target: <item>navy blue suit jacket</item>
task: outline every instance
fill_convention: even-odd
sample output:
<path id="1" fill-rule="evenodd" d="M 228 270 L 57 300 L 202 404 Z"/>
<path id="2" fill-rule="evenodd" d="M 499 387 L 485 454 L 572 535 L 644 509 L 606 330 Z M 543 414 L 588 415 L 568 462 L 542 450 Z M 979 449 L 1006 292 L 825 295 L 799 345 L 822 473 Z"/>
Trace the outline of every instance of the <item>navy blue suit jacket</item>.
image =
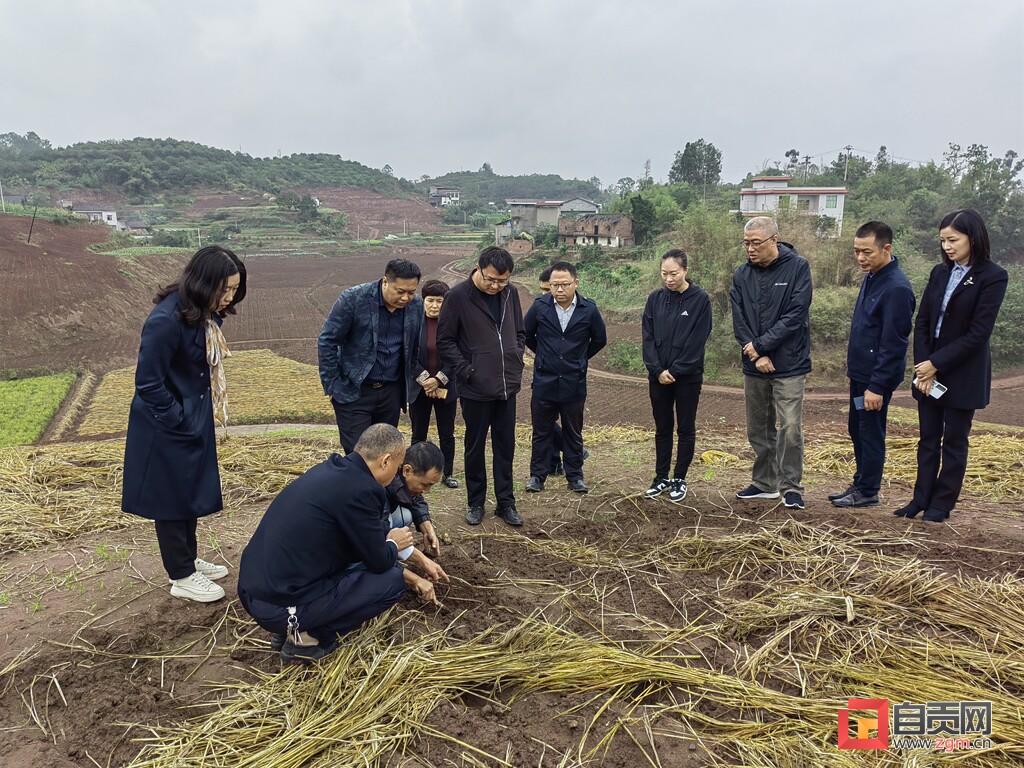
<path id="1" fill-rule="evenodd" d="M 526 346 L 535 352 L 533 384 L 533 395 L 540 400 L 555 402 L 574 402 L 586 399 L 588 361 L 606 345 L 607 337 L 605 323 L 595 303 L 577 293 L 577 305 L 563 333 L 555 308 L 554 297 L 549 294 L 538 298 L 528 311 L 525 320 Z"/>

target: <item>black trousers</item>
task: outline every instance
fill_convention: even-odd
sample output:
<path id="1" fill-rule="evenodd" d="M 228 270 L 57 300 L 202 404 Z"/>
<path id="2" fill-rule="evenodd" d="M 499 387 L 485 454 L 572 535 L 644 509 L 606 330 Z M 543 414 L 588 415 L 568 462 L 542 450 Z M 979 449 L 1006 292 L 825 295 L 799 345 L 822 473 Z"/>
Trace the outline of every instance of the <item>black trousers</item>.
<path id="1" fill-rule="evenodd" d="M 400 600 L 405 591 L 402 567 L 397 565 L 382 573 L 372 573 L 363 566 L 349 570 L 331 579 L 324 594 L 308 603 L 295 606 L 299 630 L 307 632 L 321 642 L 329 642 L 339 635 L 353 631 L 367 621 L 381 614 Z M 261 627 L 272 633 L 283 635 L 286 631 L 289 614 L 286 607 L 279 606 L 254 598 L 239 585 L 238 595 L 243 607 Z"/>
<path id="2" fill-rule="evenodd" d="M 565 476 L 568 481 L 583 479 L 582 459 L 583 443 L 582 433 L 585 405 L 585 400 L 564 403 L 542 400 L 534 396 L 531 401 L 531 416 L 533 429 L 530 474 L 542 480 L 546 479 L 558 455 L 555 447 L 554 434 L 557 418 L 561 421 L 561 446 Z"/>
<path id="3" fill-rule="evenodd" d="M 649 381 L 649 390 L 653 416 L 655 422 L 656 478 L 669 478 L 674 433 L 678 434 L 675 472 L 671 477 L 685 480 L 694 455 L 696 436 L 695 422 L 702 382 L 687 383 L 678 381 L 664 386 L 656 381 Z"/>
<path id="4" fill-rule="evenodd" d="M 452 476 L 455 450 L 455 423 L 457 404 L 454 399 L 449 402 L 441 399 L 430 398 L 423 394 L 410 404 L 409 414 L 412 427 L 412 443 L 426 441 L 431 419 L 431 412 L 434 412 L 440 448 L 444 457 L 444 477 Z"/>
<path id="5" fill-rule="evenodd" d="M 175 580 L 188 577 L 196 571 L 195 560 L 198 556 L 196 532 L 197 528 L 197 518 L 181 520 L 160 520 L 154 521 L 162 561 L 169 578 Z"/>
<path id="6" fill-rule="evenodd" d="M 390 382 L 379 385 L 363 383 L 358 400 L 341 405 L 332 399 L 340 436 L 340 441 L 346 455 L 352 452 L 362 433 L 372 424 L 383 423 L 398 427 L 402 404 L 402 384 L 398 382 Z"/>
<path id="7" fill-rule="evenodd" d="M 466 426 L 464 444 L 464 459 L 467 493 L 469 506 L 484 506 L 487 494 L 487 480 L 485 450 L 488 432 L 491 438 L 494 491 L 499 509 L 515 505 L 515 498 L 513 488 L 513 464 L 515 443 L 516 398 L 512 397 L 507 400 L 479 401 L 460 398 L 463 418 Z"/>
<path id="8" fill-rule="evenodd" d="M 923 509 L 947 513 L 952 511 L 958 501 L 966 469 L 969 444 L 969 435 L 975 411 L 942 407 L 941 400 L 925 397 L 918 400 L 919 426 L 919 438 L 917 454 L 918 468 L 913 498 L 915 505 Z"/>
<path id="9" fill-rule="evenodd" d="M 891 399 L 891 393 L 884 395 L 882 409 L 878 411 L 857 410 L 853 402 L 854 398 L 863 396 L 868 386 L 868 382 L 857 382 L 851 380 L 848 423 L 848 431 L 853 445 L 856 467 L 852 484 L 864 494 L 870 496 L 877 495 L 880 490 L 886 450 L 885 443 L 888 407 Z"/>

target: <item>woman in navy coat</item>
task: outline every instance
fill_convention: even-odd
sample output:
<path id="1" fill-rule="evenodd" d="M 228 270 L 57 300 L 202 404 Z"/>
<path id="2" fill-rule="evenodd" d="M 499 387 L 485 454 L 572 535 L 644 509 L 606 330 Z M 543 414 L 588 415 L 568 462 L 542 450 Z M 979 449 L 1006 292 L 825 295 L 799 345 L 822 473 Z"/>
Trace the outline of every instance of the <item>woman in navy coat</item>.
<path id="1" fill-rule="evenodd" d="M 135 379 L 136 391 L 131 405 L 125 450 L 122 510 L 154 521 L 163 564 L 171 581 L 171 595 L 200 602 L 212 602 L 225 596 L 223 589 L 211 581 L 227 576 L 227 568 L 197 558 L 196 519 L 223 509 L 215 439 L 215 411 L 222 424 L 227 419 L 222 359 L 228 352 L 219 328 L 224 316 L 233 313 L 246 294 L 246 268 L 234 253 L 217 245 L 200 249 L 190 260 L 178 281 L 161 290 L 153 300 L 156 304 L 143 327 Z"/>
<path id="2" fill-rule="evenodd" d="M 989 236 L 982 218 L 975 210 L 965 209 L 949 213 L 939 224 L 943 262 L 935 266 L 924 290 L 914 328 L 915 381 L 913 394 L 918 403 L 919 419 L 918 468 L 913 500 L 893 514 L 911 518 L 923 511 L 925 520 L 938 523 L 947 519 L 958 501 L 967 464 L 968 438 L 975 410 L 988 406 L 991 387 L 990 337 L 1007 288 L 1008 272 L 990 260 Z M 936 382 L 947 389 L 939 398 L 932 397 Z"/>

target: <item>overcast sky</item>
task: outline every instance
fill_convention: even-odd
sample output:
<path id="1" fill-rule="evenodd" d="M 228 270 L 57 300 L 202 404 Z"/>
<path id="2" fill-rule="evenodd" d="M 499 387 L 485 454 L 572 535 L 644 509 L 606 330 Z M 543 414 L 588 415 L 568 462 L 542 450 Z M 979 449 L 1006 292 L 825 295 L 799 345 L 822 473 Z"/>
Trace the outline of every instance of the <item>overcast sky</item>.
<path id="1" fill-rule="evenodd" d="M 665 178 L 675 151 L 701 136 L 723 151 L 723 179 L 733 182 L 792 148 L 830 161 L 846 143 L 873 155 L 881 143 L 895 156 L 916 160 L 939 159 L 948 142 L 983 143 L 1000 155 L 1008 148 L 1024 151 L 1024 0 L 857 0 L 776 0 L 764 3 L 723 0 L 488 2 L 484 0 L 209 2 L 0 0 L 0 53 L 5 73 L 0 91 L 0 132 L 33 130 L 57 144 L 109 138 L 174 137 L 263 156 L 299 152 L 331 152 L 411 178 L 490 163 L 498 173 L 548 172 L 611 183 L 623 176 L 639 177 L 649 157 L 655 179 Z"/>

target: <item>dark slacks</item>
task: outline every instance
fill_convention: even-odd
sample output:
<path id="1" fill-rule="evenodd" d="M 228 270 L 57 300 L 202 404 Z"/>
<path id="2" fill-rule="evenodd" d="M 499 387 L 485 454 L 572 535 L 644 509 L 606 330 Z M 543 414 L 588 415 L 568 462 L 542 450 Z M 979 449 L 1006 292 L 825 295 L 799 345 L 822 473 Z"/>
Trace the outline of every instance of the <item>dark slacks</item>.
<path id="1" fill-rule="evenodd" d="M 970 432 L 975 411 L 943 407 L 940 400 L 926 397 L 918 400 L 919 428 L 919 438 L 917 454 L 918 468 L 914 492 L 914 504 L 922 509 L 947 513 L 953 510 L 958 500 L 966 471 Z"/>
<path id="2" fill-rule="evenodd" d="M 160 520 L 154 521 L 162 561 L 169 578 L 174 580 L 186 578 L 196 572 L 195 561 L 197 554 L 197 518 L 181 520 Z"/>
<path id="3" fill-rule="evenodd" d="M 431 411 L 434 415 L 440 448 L 444 457 L 444 469 L 443 476 L 452 476 L 455 450 L 455 423 L 457 404 L 455 400 L 448 402 L 441 399 L 430 398 L 423 394 L 410 404 L 409 414 L 412 427 L 412 443 L 426 441 L 431 419 Z"/>
<path id="4" fill-rule="evenodd" d="M 862 493 L 869 496 L 877 495 L 880 489 L 885 458 L 885 443 L 888 407 L 891 399 L 891 393 L 884 396 L 881 411 L 858 410 L 853 403 L 854 397 L 863 397 L 869 383 L 850 380 L 848 431 L 853 445 L 856 467 L 853 484 Z"/>
<path id="5" fill-rule="evenodd" d="M 533 432 L 530 468 L 530 475 L 538 477 L 542 481 L 547 477 L 557 459 L 554 437 L 557 418 L 561 421 L 561 446 L 565 476 L 570 481 L 583 478 L 582 463 L 583 441 L 582 434 L 585 405 L 585 400 L 564 403 L 542 400 L 534 396 L 531 401 L 531 415 Z"/>
<path id="6" fill-rule="evenodd" d="M 300 631 L 305 631 L 320 641 L 331 641 L 338 635 L 353 631 L 367 621 L 379 615 L 398 602 L 406 591 L 401 566 L 396 565 L 383 573 L 372 573 L 363 566 L 349 570 L 338 576 L 332 577 L 330 586 L 325 594 L 305 604 L 295 606 Z M 289 614 L 286 607 L 278 606 L 252 597 L 239 586 L 238 595 L 244 608 L 260 626 L 271 633 L 285 634 Z"/>
<path id="7" fill-rule="evenodd" d="M 649 381 L 649 391 L 656 431 L 655 439 L 656 465 L 655 475 L 659 478 L 674 478 L 685 480 L 694 455 L 696 438 L 695 420 L 702 386 L 702 382 L 687 383 L 678 381 L 666 386 L 655 381 Z M 676 436 L 676 461 L 674 474 L 669 476 L 674 438 Z"/>
<path id="8" fill-rule="evenodd" d="M 485 450 L 488 432 L 491 438 L 494 491 L 499 509 L 514 505 L 515 499 L 513 488 L 513 464 L 515 443 L 516 398 L 506 400 L 478 401 L 460 398 L 463 418 L 466 426 L 464 444 L 464 459 L 467 493 L 469 506 L 484 506 L 487 494 L 487 480 Z"/>
<path id="9" fill-rule="evenodd" d="M 352 452 L 359 438 L 368 427 L 376 423 L 384 423 L 398 426 L 402 405 L 402 384 L 398 382 L 388 382 L 379 386 L 366 383 L 361 387 L 359 399 L 342 405 L 331 399 L 339 429 L 340 441 L 346 455 Z"/>
<path id="10" fill-rule="evenodd" d="M 553 427 L 552 434 L 552 440 L 551 461 L 549 474 L 554 474 L 557 467 L 562 462 L 564 449 L 562 430 L 560 424 L 556 421 Z"/>

